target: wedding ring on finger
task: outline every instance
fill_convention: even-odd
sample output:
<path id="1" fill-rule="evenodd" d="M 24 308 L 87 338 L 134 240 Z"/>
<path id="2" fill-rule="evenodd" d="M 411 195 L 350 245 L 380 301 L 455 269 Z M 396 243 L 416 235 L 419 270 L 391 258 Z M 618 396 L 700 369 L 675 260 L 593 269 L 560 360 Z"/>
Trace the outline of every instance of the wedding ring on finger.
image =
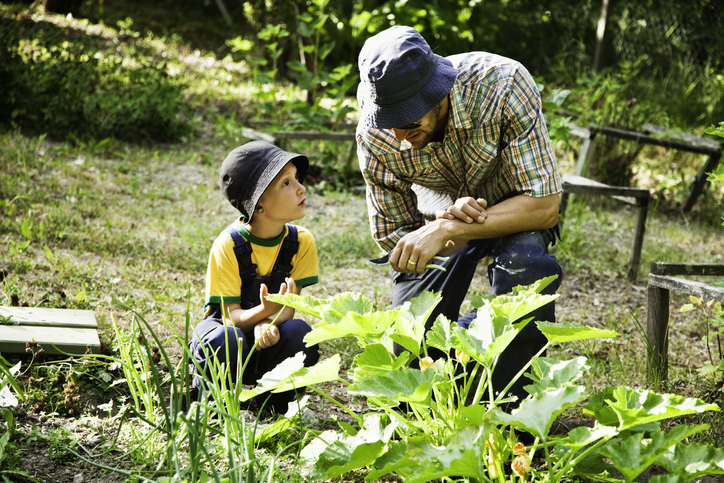
<path id="1" fill-rule="evenodd" d="M 407 263 L 410 265 L 415 266 L 416 264 L 416 262 L 410 260 L 409 259 Z"/>

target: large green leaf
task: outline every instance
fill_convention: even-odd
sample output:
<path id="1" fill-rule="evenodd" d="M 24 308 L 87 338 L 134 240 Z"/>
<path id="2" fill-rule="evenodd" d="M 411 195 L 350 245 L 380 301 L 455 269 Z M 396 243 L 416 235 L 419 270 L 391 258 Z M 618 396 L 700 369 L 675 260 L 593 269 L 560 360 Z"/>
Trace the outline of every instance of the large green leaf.
<path id="1" fill-rule="evenodd" d="M 404 478 L 407 483 L 420 483 L 454 477 L 481 478 L 485 473 L 484 445 L 487 440 L 492 424 L 483 426 L 465 428 L 456 433 L 445 445 L 435 445 L 423 436 L 409 438 L 403 452 L 403 447 L 398 446 L 392 456 L 378 461 L 376 465 L 378 469 L 371 471 L 365 481 L 375 481 L 385 474 L 394 473 Z"/>
<path id="2" fill-rule="evenodd" d="M 352 369 L 355 381 L 360 381 L 366 378 L 375 376 L 385 374 L 395 369 L 392 356 L 384 345 L 380 343 L 366 345 L 363 352 L 355 356 Z"/>
<path id="3" fill-rule="evenodd" d="M 315 446 L 307 446 L 302 452 L 302 457 L 309 461 L 315 461 L 314 473 L 326 481 L 358 468 L 372 465 L 385 450 L 386 445 L 397 426 L 396 421 L 386 425 L 379 414 L 368 414 L 365 418 L 363 426 L 355 435 L 338 435 L 333 438 L 329 438 L 330 443 L 325 445 L 323 440 Z"/>
<path id="4" fill-rule="evenodd" d="M 329 307 L 331 311 L 344 315 L 350 312 L 361 314 L 371 313 L 373 306 L 372 302 L 363 295 L 355 292 L 344 292 L 335 296 L 331 299 Z"/>
<path id="5" fill-rule="evenodd" d="M 310 367 L 303 367 L 304 355 L 301 351 L 293 357 L 285 360 L 271 371 L 263 375 L 254 389 L 242 391 L 240 400 L 244 401 L 262 393 L 271 391 L 276 393 L 312 385 L 338 380 L 341 358 L 338 353 Z"/>
<path id="6" fill-rule="evenodd" d="M 388 337 L 393 341 L 400 345 L 412 353 L 415 357 L 419 357 L 421 351 L 420 342 L 414 338 L 407 335 L 402 334 L 398 333 L 393 333 Z M 422 334 L 419 335 L 422 337 Z"/>
<path id="7" fill-rule="evenodd" d="M 623 481 L 612 476 L 618 473 L 613 465 L 609 464 L 598 452 L 593 452 L 587 454 L 577 461 L 573 469 L 574 474 L 578 475 L 596 482 L 607 483 L 622 483 Z"/>
<path id="8" fill-rule="evenodd" d="M 717 404 L 710 404 L 698 399 L 669 394 L 659 394 L 652 391 L 631 389 L 625 387 L 607 388 L 607 389 L 592 396 L 589 400 L 589 404 L 584 408 L 584 412 L 593 415 L 600 424 L 616 426 L 621 431 L 645 424 L 688 414 L 702 413 L 706 411 L 719 410 Z"/>
<path id="9" fill-rule="evenodd" d="M 539 437 L 544 441 L 547 440 L 549 430 L 556 417 L 570 407 L 586 399 L 585 388 L 581 386 L 565 386 L 565 387 L 541 392 L 522 401 L 517 409 L 512 410 L 510 414 L 504 412 L 498 408 L 493 409 L 495 417 L 516 428 L 525 430 Z"/>
<path id="10" fill-rule="evenodd" d="M 724 474 L 724 448 L 717 448 L 710 445 L 706 445 L 697 443 L 692 443 L 688 445 L 680 444 L 673 446 L 655 462 L 669 472 L 680 476 L 688 481 L 698 478 L 705 475 Z"/>
<path id="11" fill-rule="evenodd" d="M 388 337 L 399 344 L 411 352 L 416 356 L 419 356 L 421 349 L 421 343 L 425 333 L 426 322 L 430 315 L 441 299 L 440 293 L 424 292 L 419 296 L 414 298 L 403 306 L 399 312 L 400 316 L 396 318 L 392 327 L 393 333 Z"/>
<path id="12" fill-rule="evenodd" d="M 425 323 L 430 316 L 435 307 L 437 306 L 442 298 L 441 293 L 436 292 L 425 291 L 421 295 L 410 300 L 409 305 L 405 303 L 405 308 L 407 308 L 407 313 L 411 319 L 418 323 L 421 323 L 423 328 Z"/>
<path id="13" fill-rule="evenodd" d="M 532 285 L 514 287 L 510 294 L 484 296 L 480 297 L 471 297 L 471 302 L 473 306 L 479 309 L 486 306 L 497 316 L 502 316 L 506 317 L 512 321 L 517 321 L 538 308 L 555 300 L 559 295 L 540 295 L 540 292 L 554 280 L 557 276 L 551 276 L 540 280 Z"/>
<path id="14" fill-rule="evenodd" d="M 561 323 L 540 322 L 536 322 L 537 326 L 546 337 L 551 344 L 596 338 L 607 338 L 614 337 L 618 335 L 616 331 L 598 329 L 577 324 L 560 322 Z"/>
<path id="15" fill-rule="evenodd" d="M 446 353 L 447 353 L 451 350 L 456 339 L 452 328 L 458 325 L 456 323 L 452 322 L 443 315 L 439 315 L 433 324 L 431 330 L 427 331 L 426 338 L 428 346 L 436 348 Z"/>
<path id="16" fill-rule="evenodd" d="M 381 397 L 403 402 L 422 403 L 429 404 L 431 395 L 432 384 L 437 381 L 442 381 L 441 377 L 433 370 L 421 370 L 406 367 L 359 381 L 349 386 L 348 391 L 352 394 L 357 394 L 369 397 Z"/>
<path id="17" fill-rule="evenodd" d="M 313 345 L 323 341 L 352 336 L 364 339 L 379 339 L 391 324 L 399 317 L 400 311 L 399 309 L 389 311 L 360 314 L 352 312 L 346 313 L 338 323 L 318 324 L 313 327 L 312 331 L 307 334 L 304 339 L 307 345 Z"/>
<path id="18" fill-rule="evenodd" d="M 322 309 L 324 305 L 324 301 L 320 301 L 309 295 L 286 294 L 288 295 L 269 294 L 267 299 L 273 302 L 285 305 L 303 313 L 307 314 L 319 319 L 322 319 Z"/>
<path id="19" fill-rule="evenodd" d="M 506 317 L 502 316 L 496 316 L 491 319 L 489 330 L 489 335 L 492 339 L 483 342 L 485 349 L 485 364 L 490 367 L 495 359 L 504 351 L 517 336 L 533 319 L 529 318 L 518 322 L 514 324 Z M 471 324 L 469 330 L 473 336 L 478 337 L 487 332 L 486 328 L 479 329 L 478 319 Z"/>
<path id="20" fill-rule="evenodd" d="M 534 383 L 524 387 L 532 395 L 550 388 L 555 388 L 562 387 L 564 384 L 573 382 L 580 378 L 585 370 L 589 368 L 584 357 L 579 357 L 575 359 L 567 361 L 560 361 L 553 359 L 540 357 L 532 359 L 530 378 Z"/>
<path id="21" fill-rule="evenodd" d="M 611 442 L 600 449 L 600 453 L 609 459 L 628 481 L 632 481 L 667 452 L 670 447 L 708 427 L 707 425 L 694 426 L 678 425 L 667 434 L 660 431 L 652 433 L 650 439 L 644 439 L 644 433 L 632 434 L 619 442 Z"/>
<path id="22" fill-rule="evenodd" d="M 609 426 L 596 425 L 592 428 L 581 426 L 575 428 L 568 433 L 568 437 L 563 441 L 560 444 L 565 446 L 574 451 L 576 451 L 592 444 L 604 438 L 611 438 L 618 434 L 616 428 Z"/>

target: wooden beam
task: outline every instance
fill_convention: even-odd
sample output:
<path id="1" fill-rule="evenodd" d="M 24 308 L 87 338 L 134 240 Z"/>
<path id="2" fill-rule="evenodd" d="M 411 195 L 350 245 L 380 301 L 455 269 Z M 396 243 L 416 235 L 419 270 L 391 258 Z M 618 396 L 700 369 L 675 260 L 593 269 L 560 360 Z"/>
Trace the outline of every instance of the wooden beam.
<path id="1" fill-rule="evenodd" d="M 678 275 L 707 276 L 724 276 L 724 264 L 685 263 L 676 263 L 656 262 L 651 264 L 651 273 L 658 275 L 665 275 L 674 276 Z"/>
<path id="2" fill-rule="evenodd" d="M 671 276 L 658 275 L 654 274 L 649 274 L 649 285 L 668 290 L 673 290 L 684 293 L 707 299 L 713 299 L 724 303 L 724 288 L 704 283 L 684 279 Z"/>

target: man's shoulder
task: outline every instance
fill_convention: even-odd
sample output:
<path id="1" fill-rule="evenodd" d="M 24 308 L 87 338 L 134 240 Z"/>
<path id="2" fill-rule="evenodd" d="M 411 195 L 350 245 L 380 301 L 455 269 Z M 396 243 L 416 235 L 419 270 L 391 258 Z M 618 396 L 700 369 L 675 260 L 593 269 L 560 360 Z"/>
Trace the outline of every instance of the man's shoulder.
<path id="1" fill-rule="evenodd" d="M 456 83 L 460 84 L 477 83 L 483 82 L 494 83 L 514 75 L 522 66 L 518 61 L 499 55 L 481 51 L 458 54 L 447 57 L 458 70 L 458 75 Z"/>

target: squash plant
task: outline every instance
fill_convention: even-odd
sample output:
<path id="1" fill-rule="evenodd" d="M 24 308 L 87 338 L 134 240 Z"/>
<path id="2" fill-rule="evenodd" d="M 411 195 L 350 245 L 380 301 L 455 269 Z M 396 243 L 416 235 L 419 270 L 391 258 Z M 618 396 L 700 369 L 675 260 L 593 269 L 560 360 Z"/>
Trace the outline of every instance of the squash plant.
<path id="1" fill-rule="evenodd" d="M 340 430 L 320 432 L 300 453 L 313 467 L 310 478 L 325 481 L 362 467 L 368 470 L 366 481 L 372 481 L 393 472 L 409 482 L 444 481 L 498 482 L 515 480 L 556 482 L 581 477 L 601 481 L 632 481 L 654 463 L 670 472 L 650 481 L 677 482 L 708 474 L 724 474 L 724 450 L 683 441 L 708 427 L 679 425 L 665 434 L 657 424 L 664 419 L 719 409 L 717 405 L 690 398 L 619 386 L 593 394 L 577 382 L 588 367 L 585 357 L 564 361 L 535 356 L 517 377 L 527 370 L 532 383 L 525 388 L 530 395 L 509 413 L 501 408 L 512 399 L 493 392 L 490 380 L 499 356 L 527 323 L 536 323 L 549 341 L 540 354 L 551 344 L 617 335 L 612 331 L 566 323 L 533 322 L 531 318 L 513 323 L 558 296 L 539 294 L 552 277 L 504 295 L 473 298 L 473 305 L 479 312 L 467 331 L 440 315 L 429 332 L 424 333 L 424 322 L 439 301 L 438 294 L 427 293 L 393 310 L 373 311 L 371 302 L 359 293 L 343 293 L 326 300 L 297 295 L 273 296 L 269 298 L 320 319 L 305 339 L 309 345 L 340 337 L 353 337 L 362 349 L 349 371 L 350 383 L 340 378 L 338 354 L 305 369 L 301 353 L 264 376 L 255 389 L 241 393 L 242 400 L 269 391 L 277 392 L 306 385 L 344 409 L 344 405 L 316 386 L 323 382 L 338 381 L 348 386 L 349 393 L 366 397 L 371 411 L 360 416 L 345 408 L 358 421 L 356 426 L 340 423 Z M 594 427 L 578 427 L 563 435 L 550 434 L 554 420 L 571 406 L 585 403 L 583 411 L 595 419 Z M 516 431 L 528 432 L 536 439 L 526 448 L 517 440 Z M 432 361 L 426 353 L 433 346 L 447 355 Z M 393 341 L 410 351 L 394 357 Z M 409 366 L 413 358 L 420 358 L 420 369 Z"/>

